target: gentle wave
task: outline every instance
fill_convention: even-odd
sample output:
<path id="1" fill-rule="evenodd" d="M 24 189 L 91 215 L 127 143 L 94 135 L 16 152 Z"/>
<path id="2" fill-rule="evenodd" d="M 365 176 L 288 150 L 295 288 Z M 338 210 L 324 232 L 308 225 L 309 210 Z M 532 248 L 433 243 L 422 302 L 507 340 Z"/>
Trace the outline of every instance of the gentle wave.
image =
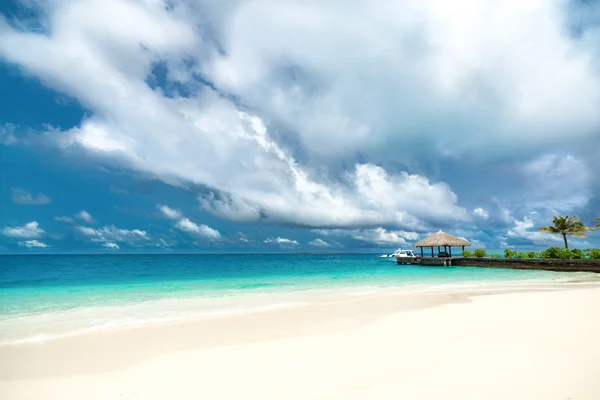
<path id="1" fill-rule="evenodd" d="M 386 285 L 387 284 L 352 286 L 306 287 L 298 290 L 251 293 L 242 290 L 236 295 L 225 297 L 205 297 L 201 296 L 157 299 L 143 302 L 136 302 L 106 306 L 84 306 L 72 309 L 29 314 L 25 313 L 11 316 L 4 315 L 0 321 L 0 345 L 9 345 L 38 342 L 108 330 L 144 325 L 177 322 L 191 319 L 233 315 L 309 305 L 317 303 L 353 299 L 381 294 L 402 294 L 466 292 L 549 289 L 566 283 L 573 285 L 588 284 L 594 280 L 590 276 L 573 274 L 543 279 L 492 281 L 452 282 L 432 284 Z"/>
<path id="2" fill-rule="evenodd" d="M 99 324 L 71 330 L 49 333 L 38 333 L 30 336 L 11 338 L 7 338 L 0 341 L 0 346 L 39 342 L 82 335 L 96 332 L 112 330 L 131 327 L 167 323 L 174 323 L 194 319 L 224 316 L 238 315 L 296 307 L 307 306 L 309 302 L 288 302 L 284 303 L 276 303 L 253 307 L 227 308 L 209 310 L 181 315 L 174 314 L 169 316 L 130 318 L 112 320 Z"/>

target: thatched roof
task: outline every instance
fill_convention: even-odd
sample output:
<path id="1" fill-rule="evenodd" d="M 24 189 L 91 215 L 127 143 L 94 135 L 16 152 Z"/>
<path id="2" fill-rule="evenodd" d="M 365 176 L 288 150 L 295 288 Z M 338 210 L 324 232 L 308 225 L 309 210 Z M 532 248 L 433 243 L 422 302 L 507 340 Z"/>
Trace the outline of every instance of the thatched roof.
<path id="1" fill-rule="evenodd" d="M 423 239 L 419 241 L 414 244 L 415 247 L 426 247 L 449 246 L 457 247 L 466 246 L 471 246 L 471 243 L 465 240 L 448 234 L 440 230 L 440 231 Z"/>

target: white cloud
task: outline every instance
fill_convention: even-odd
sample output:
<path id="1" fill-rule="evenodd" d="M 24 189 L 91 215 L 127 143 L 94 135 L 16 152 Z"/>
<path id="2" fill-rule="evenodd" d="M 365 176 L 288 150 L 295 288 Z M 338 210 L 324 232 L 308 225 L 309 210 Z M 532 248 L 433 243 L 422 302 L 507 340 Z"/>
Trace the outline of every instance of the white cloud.
<path id="1" fill-rule="evenodd" d="M 404 231 L 400 230 L 388 230 L 381 227 L 371 229 L 317 229 L 313 231 L 322 235 L 348 237 L 368 243 L 384 246 L 397 245 L 408 245 L 410 242 L 418 240 L 419 234 L 415 232 Z"/>
<path id="2" fill-rule="evenodd" d="M 60 217 L 56 217 L 53 219 L 59 222 L 68 223 L 72 223 L 74 222 L 73 218 L 65 216 L 58 216 Z"/>
<path id="3" fill-rule="evenodd" d="M 480 240 L 476 239 L 471 239 L 470 241 L 474 249 L 475 248 L 480 248 L 485 249 L 486 247 L 486 243 Z M 468 239 L 464 238 L 462 238 L 466 240 Z"/>
<path id="4" fill-rule="evenodd" d="M 269 2 L 243 1 L 223 28 L 228 30 L 220 44 L 226 50 L 203 69 L 217 86 L 233 92 L 298 132 L 311 152 L 328 158 L 357 150 L 364 153 L 388 148 L 390 142 L 405 143 L 410 140 L 433 138 L 443 147 L 451 149 L 470 147 L 483 151 L 535 146 L 540 141 L 561 141 L 566 130 L 581 138 L 590 135 L 599 125 L 600 83 L 591 63 L 595 42 L 576 41 L 564 28 L 566 6 L 561 1 L 511 0 L 499 2 L 493 0 L 448 2 L 444 0 L 363 2 L 329 2 L 327 6 L 315 1 Z M 294 68 L 295 74 L 285 74 L 285 68 Z M 547 66 L 541 74 L 538 65 Z"/>
<path id="5" fill-rule="evenodd" d="M 37 239 L 43 236 L 46 232 L 40 228 L 37 221 L 33 221 L 19 227 L 6 227 L 2 229 L 3 235 L 14 238 L 33 239 Z"/>
<path id="6" fill-rule="evenodd" d="M 120 249 L 120 247 L 117 243 L 111 242 L 105 242 L 107 243 L 103 243 L 102 246 L 105 247 L 109 249 L 116 250 Z"/>
<path id="7" fill-rule="evenodd" d="M 198 198 L 202 209 L 220 217 L 235 221 L 244 222 L 249 222 L 259 220 L 261 217 L 261 209 L 259 205 L 253 204 L 241 198 L 237 195 L 232 193 L 222 193 L 218 195 L 211 191 L 208 195 Z"/>
<path id="8" fill-rule="evenodd" d="M 316 239 L 308 243 L 309 246 L 324 248 L 328 248 L 335 247 L 336 245 L 329 243 L 319 238 Z"/>
<path id="9" fill-rule="evenodd" d="M 175 209 L 173 209 L 165 205 L 157 205 L 157 207 L 166 218 L 174 220 L 180 219 L 182 218 L 182 214 L 179 210 Z"/>
<path id="10" fill-rule="evenodd" d="M 378 245 L 407 245 L 408 243 L 405 238 L 406 232 L 390 231 L 380 227 L 375 229 L 363 230 L 356 232 L 351 235 L 352 238 L 366 242 Z M 416 236 L 408 235 L 412 238 Z"/>
<path id="11" fill-rule="evenodd" d="M 332 183 L 328 185 L 311 180 L 303 170 L 288 156 L 280 155 L 288 164 L 291 180 L 290 184 L 284 181 L 267 191 L 246 190 L 242 185 L 237 188 L 237 195 L 222 194 L 219 198 L 212 193 L 201 199 L 202 208 L 214 215 L 229 219 L 244 221 L 260 220 L 267 223 L 278 223 L 293 224 L 312 227 L 339 227 L 370 226 L 386 224 L 416 229 L 423 226 L 423 222 L 444 218 L 447 222 L 468 220 L 469 216 L 463 208 L 456 205 L 457 198 L 448 185 L 441 183 L 431 183 L 424 177 L 403 172 L 399 174 L 389 174 L 383 168 L 370 164 L 356 164 L 353 171 L 346 174 L 346 185 Z M 283 191 L 278 187 L 291 188 Z M 275 143 L 270 143 L 271 148 L 276 147 Z"/>
<path id="12" fill-rule="evenodd" d="M 157 207 L 165 217 L 172 220 L 176 220 L 175 227 L 178 229 L 191 235 L 191 236 L 204 238 L 212 240 L 217 240 L 221 238 L 221 235 L 219 231 L 203 224 L 197 224 L 186 217 L 178 210 L 165 205 L 157 205 Z"/>
<path id="13" fill-rule="evenodd" d="M 529 230 L 534 227 L 534 223 L 529 217 L 524 217 L 524 220 L 514 220 L 514 226 L 507 231 L 507 237 L 531 240 L 536 245 L 554 245 L 562 241 L 562 238 L 556 235 L 552 235 L 548 233 L 539 232 L 539 229 Z"/>
<path id="14" fill-rule="evenodd" d="M 12 193 L 12 198 L 14 202 L 18 204 L 29 205 L 44 205 L 50 203 L 51 199 L 47 196 L 41 193 L 34 196 L 26 190 L 14 188 L 11 189 Z"/>
<path id="15" fill-rule="evenodd" d="M 101 228 L 94 228 L 82 226 L 78 226 L 75 228 L 78 232 L 87 237 L 93 242 L 103 243 L 114 242 L 126 242 L 130 243 L 147 241 L 151 238 L 146 231 L 137 229 L 130 230 L 117 228 L 113 225 L 109 226 L 105 226 Z"/>
<path id="16" fill-rule="evenodd" d="M 92 112 L 79 126 L 56 136 L 63 147 L 79 146 L 96 155 L 121 162 L 169 182 L 185 181 L 210 187 L 212 193 L 200 199 L 201 208 L 226 219 L 316 227 L 425 229 L 441 221 L 469 221 L 472 215 L 459 205 L 457 195 L 444 182 L 432 182 L 426 177 L 377 166 L 371 160 L 386 166 L 409 159 L 413 153 L 428 151 L 433 158 L 440 154 L 515 152 L 537 146 L 592 139 L 600 127 L 600 83 L 593 59 L 597 41 L 578 39 L 564 28 L 566 6 L 562 1 L 510 0 L 499 2 L 493 0 L 448 2 L 444 0 L 355 2 L 282 1 L 202 2 L 190 7 L 182 1 L 165 8 L 161 2 L 129 2 L 92 0 L 84 2 L 53 1 L 46 6 L 48 32 L 38 33 L 13 29 L 2 19 L 0 55 L 50 87 L 77 99 Z M 149 86 L 154 65 L 165 66 L 167 79 L 191 94 L 182 96 Z M 347 165 L 345 181 L 328 168 L 332 165 Z M 206 40 L 195 32 L 207 32 L 216 40 Z M 207 87 L 193 77 L 200 75 L 211 84 Z"/>
<path id="17" fill-rule="evenodd" d="M 193 222 L 187 218 L 183 218 L 177 222 L 175 226 L 179 229 L 193 236 L 216 240 L 221 238 L 220 232 L 206 225 L 202 224 L 197 224 Z"/>
<path id="18" fill-rule="evenodd" d="M 8 146 L 13 145 L 20 142 L 14 135 L 15 125 L 8 123 L 0 127 L 0 143 Z M 0 21 L 0 30 L 2 26 L 2 21 Z"/>
<path id="19" fill-rule="evenodd" d="M 264 243 L 269 244 L 276 244 L 282 247 L 292 247 L 301 245 L 295 240 L 280 237 L 277 237 L 273 238 L 268 238 L 264 240 Z"/>
<path id="20" fill-rule="evenodd" d="M 175 241 L 170 240 L 170 241 L 160 238 L 156 244 L 156 247 L 167 248 L 171 247 L 177 244 Z"/>
<path id="21" fill-rule="evenodd" d="M 30 240 L 19 242 L 20 245 L 23 246 L 30 248 L 37 247 L 41 248 L 45 248 L 50 247 L 50 246 L 43 242 L 33 239 L 35 240 Z"/>
<path id="22" fill-rule="evenodd" d="M 75 217 L 87 223 L 89 223 L 91 224 L 96 222 L 90 214 L 85 210 L 81 210 L 80 212 L 75 215 Z"/>
<path id="23" fill-rule="evenodd" d="M 482 208 L 475 208 L 473 211 L 473 215 L 480 217 L 484 219 L 488 219 L 489 217 L 489 212 L 486 210 Z"/>

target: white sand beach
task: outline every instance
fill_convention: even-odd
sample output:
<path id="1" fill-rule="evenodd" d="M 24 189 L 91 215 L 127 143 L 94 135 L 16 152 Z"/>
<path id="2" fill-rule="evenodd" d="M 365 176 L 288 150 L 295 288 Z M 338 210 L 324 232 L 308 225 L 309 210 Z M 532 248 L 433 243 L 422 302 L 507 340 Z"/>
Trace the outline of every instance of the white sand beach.
<path id="1" fill-rule="evenodd" d="M 564 290 L 494 294 L 470 296 L 464 294 L 376 295 L 352 301 L 275 310 L 248 314 L 95 333 L 47 341 L 0 347 L 0 398 L 5 399 L 409 399 L 459 399 L 600 400 L 600 287 Z"/>

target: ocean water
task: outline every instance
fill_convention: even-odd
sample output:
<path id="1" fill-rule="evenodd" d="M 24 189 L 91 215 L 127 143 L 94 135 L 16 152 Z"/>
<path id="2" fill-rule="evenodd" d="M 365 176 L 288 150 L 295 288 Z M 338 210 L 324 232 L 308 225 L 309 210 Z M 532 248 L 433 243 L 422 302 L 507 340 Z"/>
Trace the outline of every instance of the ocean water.
<path id="1" fill-rule="evenodd" d="M 505 285 L 541 286 L 559 282 L 577 281 L 588 278 L 588 274 L 463 267 L 436 267 L 398 266 L 393 259 L 384 259 L 371 255 L 335 255 L 273 254 L 269 255 L 64 255 L 0 256 L 0 344 L 4 345 L 28 341 L 45 340 L 62 336 L 132 325 L 307 304 L 317 301 L 329 301 L 384 292 L 446 291 Z"/>

